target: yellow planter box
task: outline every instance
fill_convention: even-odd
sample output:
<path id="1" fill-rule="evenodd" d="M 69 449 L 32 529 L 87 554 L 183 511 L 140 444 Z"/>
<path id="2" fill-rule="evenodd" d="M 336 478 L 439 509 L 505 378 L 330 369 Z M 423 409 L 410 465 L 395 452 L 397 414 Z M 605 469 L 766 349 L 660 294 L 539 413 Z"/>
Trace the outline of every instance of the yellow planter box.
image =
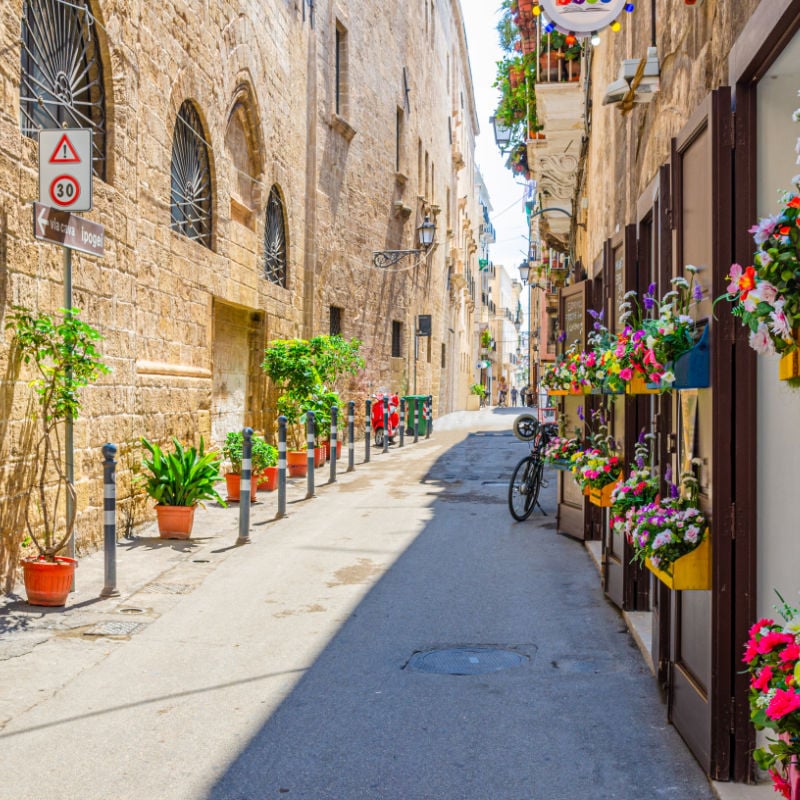
<path id="1" fill-rule="evenodd" d="M 642 375 L 636 372 L 630 380 L 625 384 L 625 393 L 631 395 L 635 395 L 658 394 L 660 390 L 648 388 L 646 378 Z"/>
<path id="2" fill-rule="evenodd" d="M 673 590 L 710 590 L 712 586 L 712 569 L 710 536 L 706 535 L 705 539 L 696 549 L 673 562 L 669 573 L 655 567 L 649 559 L 646 560 L 646 567 L 663 583 Z"/>
<path id="3" fill-rule="evenodd" d="M 606 508 L 612 505 L 611 497 L 612 493 L 618 482 L 616 481 L 605 486 L 600 489 L 590 488 L 588 495 L 590 503 L 597 506 Z"/>
<path id="4" fill-rule="evenodd" d="M 779 376 L 779 380 L 788 380 L 795 379 L 800 377 L 800 351 L 796 350 L 781 358 L 778 366 Z"/>

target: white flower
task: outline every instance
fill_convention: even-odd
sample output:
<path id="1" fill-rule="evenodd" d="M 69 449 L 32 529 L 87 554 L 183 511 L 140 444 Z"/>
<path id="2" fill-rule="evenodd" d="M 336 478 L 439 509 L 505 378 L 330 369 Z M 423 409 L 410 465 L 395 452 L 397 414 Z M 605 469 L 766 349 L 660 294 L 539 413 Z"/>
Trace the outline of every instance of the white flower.
<path id="1" fill-rule="evenodd" d="M 693 543 L 697 541 L 701 531 L 697 526 L 691 525 L 687 530 L 684 537 L 686 541 Z"/>
<path id="2" fill-rule="evenodd" d="M 653 541 L 652 545 L 652 549 L 657 549 L 670 543 L 672 538 L 670 531 L 663 531 L 656 536 Z"/>
<path id="3" fill-rule="evenodd" d="M 690 273 L 695 274 L 699 272 L 701 268 L 690 264 L 685 266 L 685 270 Z"/>
<path id="4" fill-rule="evenodd" d="M 661 383 L 671 385 L 675 380 L 675 374 L 670 370 L 664 372 L 661 376 Z"/>
<path id="5" fill-rule="evenodd" d="M 763 281 L 759 280 L 755 288 L 750 293 L 757 299 L 772 305 L 775 301 L 778 295 L 778 289 L 768 281 Z"/>
<path id="6" fill-rule="evenodd" d="M 783 308 L 786 299 L 782 299 L 775 302 L 774 306 L 774 310 L 770 316 L 771 323 L 770 330 L 775 334 L 787 340 L 791 338 L 791 326 Z"/>

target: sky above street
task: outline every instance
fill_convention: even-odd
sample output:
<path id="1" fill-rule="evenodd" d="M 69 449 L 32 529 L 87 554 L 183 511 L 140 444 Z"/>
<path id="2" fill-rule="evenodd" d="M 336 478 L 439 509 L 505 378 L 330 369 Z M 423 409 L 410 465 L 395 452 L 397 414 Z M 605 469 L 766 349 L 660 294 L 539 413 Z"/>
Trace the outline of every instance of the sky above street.
<path id="1" fill-rule="evenodd" d="M 523 187 L 504 166 L 504 159 L 495 145 L 493 131 L 489 119 L 498 103 L 499 93 L 493 86 L 496 72 L 496 62 L 502 58 L 496 27 L 500 17 L 500 0 L 461 0 L 465 24 L 480 131 L 476 144 L 476 161 L 489 191 L 493 210 L 491 216 L 496 232 L 497 242 L 490 247 L 490 258 L 497 265 L 502 263 L 511 277 L 518 277 L 518 265 L 526 256 L 528 234 L 522 199 Z"/>

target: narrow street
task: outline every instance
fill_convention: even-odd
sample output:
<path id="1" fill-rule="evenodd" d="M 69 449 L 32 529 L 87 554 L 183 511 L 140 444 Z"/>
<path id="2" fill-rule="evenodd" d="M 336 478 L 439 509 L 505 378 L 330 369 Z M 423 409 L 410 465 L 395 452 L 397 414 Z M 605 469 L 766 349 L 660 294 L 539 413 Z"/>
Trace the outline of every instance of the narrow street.
<path id="1" fill-rule="evenodd" d="M 122 639 L 55 635 L 19 656 L 8 655 L 21 631 L 0 621 L 0 675 L 23 669 L 30 675 L 72 675 L 14 714 L 0 733 L 3 768 L 0 800 L 78 799 L 253 800 L 284 796 L 298 800 L 546 800 L 662 798 L 702 800 L 713 796 L 706 778 L 667 719 L 655 682 L 619 614 L 603 597 L 597 571 L 582 543 L 555 534 L 555 472 L 541 498 L 547 517 L 537 511 L 527 523 L 513 523 L 506 505 L 507 478 L 528 448 L 511 435 L 512 409 L 454 414 L 437 422 L 433 438 L 374 458 L 332 487 L 319 480 L 316 499 L 291 503 L 288 519 L 273 523 L 274 497 L 253 509 L 252 545 L 233 549 L 221 519 L 235 519 L 236 509 L 213 509 L 198 518 L 191 554 L 173 548 L 176 557 L 132 596 L 126 592 L 126 554 L 121 547 L 118 566 L 123 597 L 104 601 L 93 612 L 112 618 L 121 608 L 142 607 L 141 628 Z M 33 784 L 29 762 L 53 764 Z M 53 616 L 32 612 L 31 628 Z M 488 668 L 508 667 L 481 674 L 447 674 Z M 192 585 L 180 597 L 168 587 Z M 421 658 L 428 650 L 454 651 Z"/>

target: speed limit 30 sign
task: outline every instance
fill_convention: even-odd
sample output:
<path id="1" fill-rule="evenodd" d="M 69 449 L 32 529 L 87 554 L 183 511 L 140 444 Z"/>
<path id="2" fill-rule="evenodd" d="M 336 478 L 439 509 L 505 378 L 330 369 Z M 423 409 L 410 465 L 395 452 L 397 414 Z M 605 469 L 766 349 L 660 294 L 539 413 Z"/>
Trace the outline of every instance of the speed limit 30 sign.
<path id="1" fill-rule="evenodd" d="M 91 129 L 48 129 L 39 131 L 39 204 L 72 212 L 92 210 L 92 133 Z"/>

